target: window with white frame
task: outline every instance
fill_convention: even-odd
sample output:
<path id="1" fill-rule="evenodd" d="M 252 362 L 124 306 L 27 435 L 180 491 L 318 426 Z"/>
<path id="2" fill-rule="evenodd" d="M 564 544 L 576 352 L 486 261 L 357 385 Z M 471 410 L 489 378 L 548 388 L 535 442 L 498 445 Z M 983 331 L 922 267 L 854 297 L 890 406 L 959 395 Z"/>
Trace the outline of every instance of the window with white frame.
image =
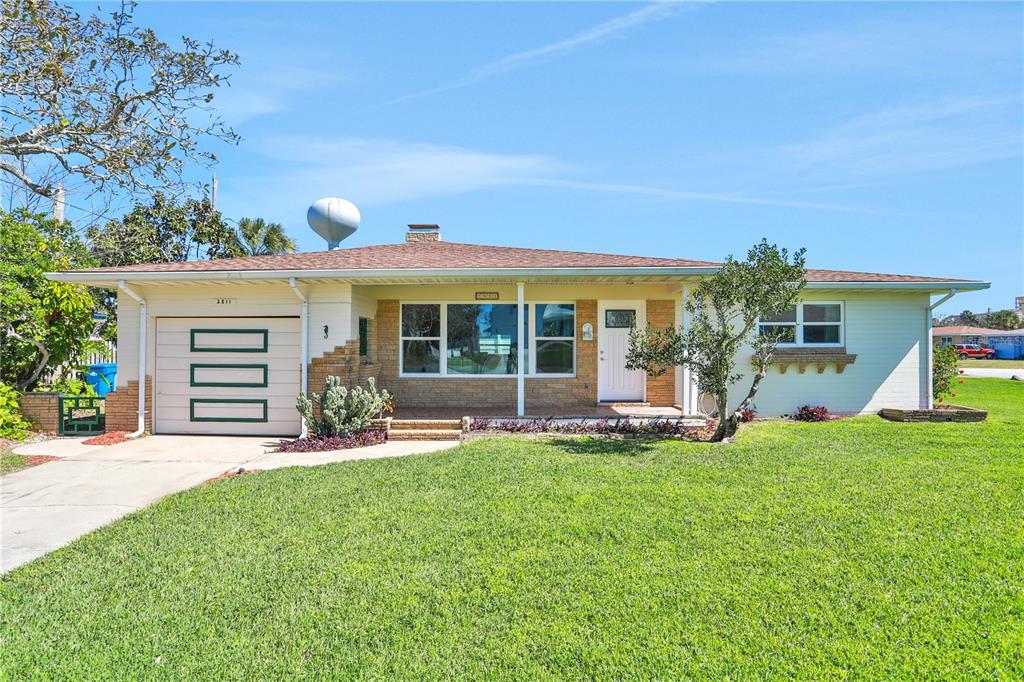
<path id="1" fill-rule="evenodd" d="M 525 318 L 519 323 L 517 306 L 513 304 L 447 303 L 403 303 L 401 307 L 400 370 L 403 375 L 466 376 L 501 376 L 516 375 L 518 371 L 518 349 L 520 332 L 524 337 L 524 370 L 527 375 L 572 376 L 575 368 L 575 334 L 574 303 L 537 303 L 524 306 Z"/>
<path id="2" fill-rule="evenodd" d="M 441 306 L 437 304 L 402 304 L 401 319 L 401 361 L 402 372 L 408 374 L 439 374 L 441 364 Z"/>
<path id="3" fill-rule="evenodd" d="M 532 346 L 534 350 L 535 365 L 532 369 L 534 374 L 558 374 L 571 375 L 574 371 L 575 345 L 575 317 L 574 304 L 558 303 L 542 303 L 535 306 Z"/>
<path id="4" fill-rule="evenodd" d="M 758 331 L 760 335 L 774 334 L 778 336 L 780 345 L 832 346 L 842 345 L 844 337 L 843 332 L 843 304 L 838 302 L 814 302 L 798 304 L 778 314 L 767 316 L 759 320 Z"/>

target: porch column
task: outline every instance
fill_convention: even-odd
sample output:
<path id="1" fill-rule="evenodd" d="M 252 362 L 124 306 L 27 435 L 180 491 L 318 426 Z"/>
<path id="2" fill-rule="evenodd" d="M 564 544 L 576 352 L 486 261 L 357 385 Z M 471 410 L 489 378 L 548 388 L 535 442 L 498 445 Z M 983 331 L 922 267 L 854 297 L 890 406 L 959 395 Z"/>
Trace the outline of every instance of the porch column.
<path id="1" fill-rule="evenodd" d="M 699 395 L 697 388 L 697 375 L 688 367 L 684 366 L 683 386 L 684 394 L 684 412 L 691 414 L 700 414 Z M 682 290 L 683 308 L 683 327 L 684 333 L 689 333 L 691 325 L 691 316 L 686 307 L 689 300 L 690 292 L 690 285 L 684 285 Z"/>
<path id="2" fill-rule="evenodd" d="M 518 416 L 525 416 L 525 341 L 523 329 L 528 328 L 525 324 L 524 282 L 516 282 L 517 292 L 517 412 Z"/>

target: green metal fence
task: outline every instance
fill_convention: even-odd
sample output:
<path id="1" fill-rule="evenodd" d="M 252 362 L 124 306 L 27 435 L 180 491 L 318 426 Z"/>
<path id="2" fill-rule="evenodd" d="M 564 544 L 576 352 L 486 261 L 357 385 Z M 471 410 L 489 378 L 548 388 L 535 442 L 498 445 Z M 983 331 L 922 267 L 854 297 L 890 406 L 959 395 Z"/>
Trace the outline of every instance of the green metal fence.
<path id="1" fill-rule="evenodd" d="M 104 399 L 97 397 L 71 396 L 60 396 L 58 401 L 59 409 L 59 432 L 61 436 L 88 435 L 103 433 L 105 429 Z"/>

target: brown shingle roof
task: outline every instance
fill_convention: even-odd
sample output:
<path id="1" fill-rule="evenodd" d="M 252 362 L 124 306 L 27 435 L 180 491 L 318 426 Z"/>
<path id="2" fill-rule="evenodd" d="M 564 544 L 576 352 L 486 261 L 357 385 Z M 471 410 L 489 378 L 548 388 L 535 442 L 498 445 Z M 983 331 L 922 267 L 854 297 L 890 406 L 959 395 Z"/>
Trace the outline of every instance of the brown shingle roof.
<path id="1" fill-rule="evenodd" d="M 201 272 L 303 270 L 363 270 L 463 269 L 518 268 L 662 268 L 715 267 L 721 263 L 708 261 L 581 252 L 427 241 L 370 246 L 324 251 L 226 259 L 146 264 L 84 269 L 76 272 L 112 273 L 117 272 Z M 970 280 L 861 272 L 809 269 L 806 274 L 808 282 L 966 282 Z"/>
<path id="2" fill-rule="evenodd" d="M 948 336 L 965 335 L 980 335 L 1001 334 L 1006 333 L 1002 330 L 985 328 L 981 328 L 961 325 L 961 326 L 932 327 L 932 335 Z"/>
<path id="3" fill-rule="evenodd" d="M 295 270 L 485 268 L 564 268 L 587 267 L 713 267 L 720 264 L 705 261 L 496 246 L 490 246 L 438 241 L 428 241 L 370 246 L 336 250 L 201 261 L 147 264 L 85 270 L 90 271 L 158 272 Z"/>

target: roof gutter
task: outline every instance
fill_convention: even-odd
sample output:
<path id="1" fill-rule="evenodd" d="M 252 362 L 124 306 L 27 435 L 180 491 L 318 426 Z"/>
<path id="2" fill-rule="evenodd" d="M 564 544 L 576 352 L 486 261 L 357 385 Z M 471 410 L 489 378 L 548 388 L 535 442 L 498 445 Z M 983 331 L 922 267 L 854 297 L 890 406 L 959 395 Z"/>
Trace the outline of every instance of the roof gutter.
<path id="1" fill-rule="evenodd" d="M 636 277 L 659 276 L 673 277 L 711 275 L 719 270 L 717 266 L 695 266 L 691 267 L 503 268 L 357 269 L 309 270 L 185 271 L 122 271 L 100 272 L 76 271 L 46 273 L 46 277 L 55 281 L 115 286 L 119 280 L 130 279 L 135 282 L 188 281 L 229 281 L 291 279 L 299 277 L 306 279 L 329 278 L 361 280 L 371 283 L 375 280 L 392 280 L 404 278 L 461 278 L 471 281 L 475 278 L 507 277 L 512 281 L 526 277 Z M 806 287 L 813 289 L 895 289 L 937 291 L 955 288 L 961 291 L 988 289 L 991 283 L 986 281 L 960 281 L 912 282 L 900 281 L 880 282 L 848 281 L 822 282 L 807 282 Z"/>

